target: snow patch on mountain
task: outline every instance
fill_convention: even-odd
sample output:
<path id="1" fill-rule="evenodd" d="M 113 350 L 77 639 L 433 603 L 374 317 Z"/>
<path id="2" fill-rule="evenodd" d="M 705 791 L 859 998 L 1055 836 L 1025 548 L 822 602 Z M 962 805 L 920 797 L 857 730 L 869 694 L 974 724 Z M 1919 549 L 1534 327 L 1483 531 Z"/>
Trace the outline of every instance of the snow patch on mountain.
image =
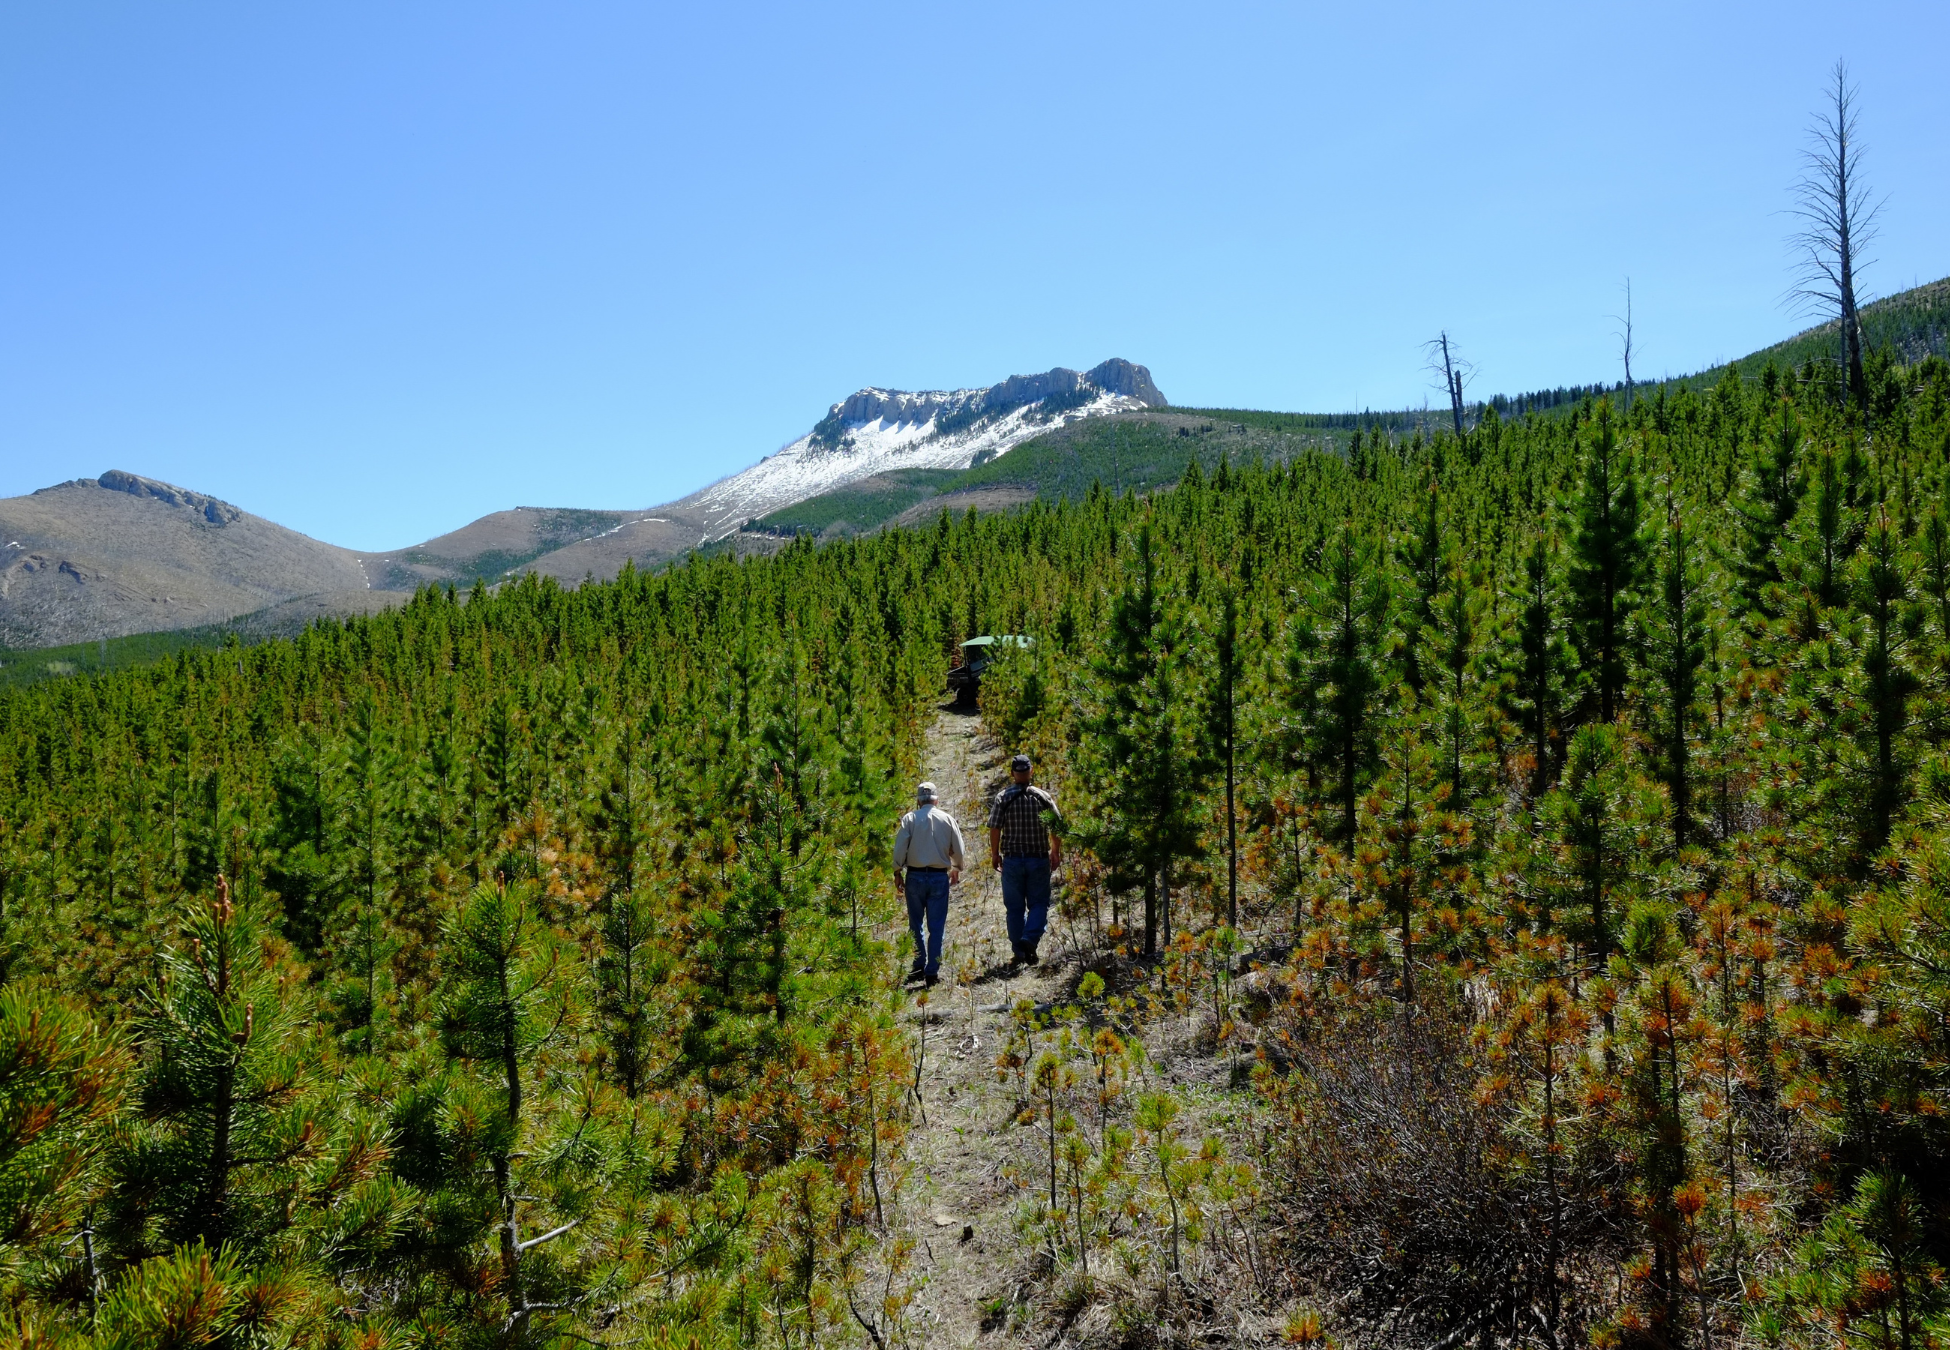
<path id="1" fill-rule="evenodd" d="M 866 388 L 836 404 L 818 426 L 751 468 L 723 479 L 671 506 L 702 520 L 701 543 L 726 537 L 750 520 L 882 472 L 913 468 L 959 470 L 996 458 L 1035 436 L 1076 420 L 1166 404 L 1144 367 L 1111 360 L 1085 374 L 1059 368 L 1044 375 L 1015 377 L 989 388 L 916 392 Z"/>

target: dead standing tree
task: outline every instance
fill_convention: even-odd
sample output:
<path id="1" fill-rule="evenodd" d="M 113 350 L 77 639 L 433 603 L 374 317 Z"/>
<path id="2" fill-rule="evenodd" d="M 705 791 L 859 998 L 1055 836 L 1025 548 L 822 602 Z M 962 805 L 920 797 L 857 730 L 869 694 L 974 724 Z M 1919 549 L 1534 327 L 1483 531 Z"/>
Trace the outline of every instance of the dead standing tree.
<path id="1" fill-rule="evenodd" d="M 1428 369 L 1439 378 L 1450 401 L 1454 432 L 1460 438 L 1464 433 L 1464 412 L 1463 391 L 1465 383 L 1473 373 L 1473 368 L 1459 356 L 1445 330 L 1423 345 L 1429 357 Z"/>
<path id="2" fill-rule="evenodd" d="M 1794 213 L 1807 227 L 1789 240 L 1801 257 L 1797 284 L 1788 297 L 1802 306 L 1836 317 L 1839 329 L 1846 386 L 1843 400 L 1866 406 L 1861 327 L 1856 296 L 1856 276 L 1867 263 L 1860 252 L 1872 240 L 1881 207 L 1859 175 L 1861 149 L 1857 140 L 1857 91 L 1849 82 L 1845 61 L 1836 62 L 1827 101 L 1810 128 L 1812 145 L 1804 154 L 1804 175 L 1793 185 Z"/>
<path id="3" fill-rule="evenodd" d="M 1624 282 L 1625 300 L 1624 314 L 1611 316 L 1620 326 L 1617 336 L 1619 341 L 1625 379 L 1624 411 L 1629 412 L 1635 390 L 1635 384 L 1632 372 L 1632 361 L 1636 351 L 1634 332 L 1631 282 L 1628 276 Z"/>

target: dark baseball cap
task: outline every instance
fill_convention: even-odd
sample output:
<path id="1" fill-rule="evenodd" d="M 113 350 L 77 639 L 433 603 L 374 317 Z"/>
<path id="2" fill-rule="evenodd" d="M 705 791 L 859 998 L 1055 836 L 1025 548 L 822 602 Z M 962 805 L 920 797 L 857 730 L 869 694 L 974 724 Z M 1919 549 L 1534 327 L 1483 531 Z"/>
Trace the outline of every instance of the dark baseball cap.
<path id="1" fill-rule="evenodd" d="M 1026 754 L 1017 754 L 1012 758 L 1011 765 L 1012 771 L 1025 771 L 1031 769 L 1031 758 Z"/>

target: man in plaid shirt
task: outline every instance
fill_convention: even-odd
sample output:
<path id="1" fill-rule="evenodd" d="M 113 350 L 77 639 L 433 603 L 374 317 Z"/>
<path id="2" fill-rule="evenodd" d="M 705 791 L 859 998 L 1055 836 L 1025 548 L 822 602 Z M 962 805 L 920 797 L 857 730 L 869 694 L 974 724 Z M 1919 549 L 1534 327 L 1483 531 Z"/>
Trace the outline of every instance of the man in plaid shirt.
<path id="1" fill-rule="evenodd" d="M 1027 754 L 1017 754 L 1012 761 L 1013 782 L 996 797 L 989 819 L 990 853 L 1002 881 L 1007 928 L 1016 960 L 1032 966 L 1038 963 L 1038 945 L 1046 928 L 1052 872 L 1062 862 L 1061 817 L 1050 794 L 1032 783 L 1032 764 Z"/>

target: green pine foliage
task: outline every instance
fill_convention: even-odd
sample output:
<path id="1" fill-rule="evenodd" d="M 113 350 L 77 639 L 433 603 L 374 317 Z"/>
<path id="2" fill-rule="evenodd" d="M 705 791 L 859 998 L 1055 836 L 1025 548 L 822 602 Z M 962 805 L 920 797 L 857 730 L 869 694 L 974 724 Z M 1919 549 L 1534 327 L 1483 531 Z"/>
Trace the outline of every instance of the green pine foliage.
<path id="1" fill-rule="evenodd" d="M 1199 840 L 1198 798 L 1206 769 L 1193 700 L 1197 694 L 1183 664 L 1186 633 L 1182 618 L 1158 591 L 1158 561 L 1148 523 L 1138 528 L 1128 579 L 1110 604 L 1109 633 L 1100 657 L 1091 668 L 1097 695 L 1086 728 L 1092 755 L 1095 813 L 1077 840 L 1106 865 L 1106 883 L 1113 894 L 1143 893 L 1142 948 L 1147 957 L 1171 941 L 1172 891 L 1179 865 L 1195 853 Z"/>
<path id="2" fill-rule="evenodd" d="M 1238 416 L 1239 427 L 1340 439 L 1244 462 L 1147 442 L 1142 494 L 1076 483 L 1018 511 L 684 565 L 567 590 L 541 580 L 423 592 L 401 611 L 0 693 L 0 1298 L 10 1331 L 51 1344 L 894 1344 L 911 1246 L 892 1224 L 918 1044 L 892 999 L 886 852 L 956 643 L 983 632 L 1034 635 L 984 681 L 983 713 L 1062 790 L 1073 862 L 1060 893 L 1062 951 L 1089 964 L 1072 1008 L 1023 1009 L 1001 1065 L 1036 1144 L 1033 1284 L 1085 1325 L 1166 1340 L 1245 1302 L 1301 1340 L 1396 1344 L 1923 1346 L 1943 1334 L 1950 1143 L 1943 1122 L 1950 833 L 1950 365 L 1876 358 L 1868 426 L 1819 380 L 1790 373 L 1492 418 L 1462 436 Z M 1105 426 L 1088 443 L 1114 473 L 1136 463 Z"/>

